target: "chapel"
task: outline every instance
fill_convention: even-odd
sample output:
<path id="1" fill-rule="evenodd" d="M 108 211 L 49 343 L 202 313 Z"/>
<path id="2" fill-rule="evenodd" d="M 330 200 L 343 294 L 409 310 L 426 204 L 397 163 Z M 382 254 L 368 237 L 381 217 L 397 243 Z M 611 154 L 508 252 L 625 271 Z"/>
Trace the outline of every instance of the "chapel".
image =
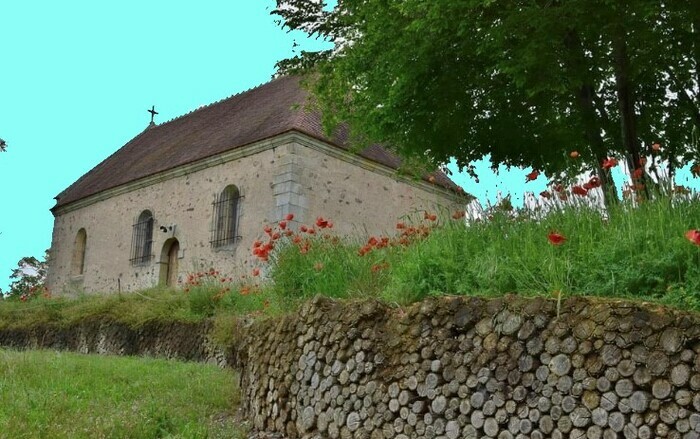
<path id="1" fill-rule="evenodd" d="M 253 242 L 261 237 L 263 226 L 293 214 L 292 229 L 314 222 L 317 217 L 331 218 L 338 236 L 391 233 L 400 218 L 425 211 L 450 212 L 465 204 L 462 190 L 440 171 L 416 179 L 397 172 L 402 161 L 387 149 L 375 144 L 357 153 L 350 150 L 346 132 L 341 129 L 331 137 L 322 130 L 320 115 L 306 106 L 308 94 L 298 77 L 288 75 L 160 124 L 151 123 L 147 128 L 56 196 L 47 285 L 53 293 L 102 293 L 139 290 L 163 284 L 175 287 L 191 272 L 212 269 L 233 276 L 248 272 L 255 262 L 250 249 Z"/>

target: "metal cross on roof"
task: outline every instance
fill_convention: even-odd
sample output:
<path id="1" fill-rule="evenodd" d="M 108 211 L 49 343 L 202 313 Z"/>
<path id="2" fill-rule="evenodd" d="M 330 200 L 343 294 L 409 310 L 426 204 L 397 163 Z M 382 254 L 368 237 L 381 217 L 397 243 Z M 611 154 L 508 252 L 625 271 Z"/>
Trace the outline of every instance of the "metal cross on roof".
<path id="1" fill-rule="evenodd" d="M 155 115 L 159 114 L 155 109 L 153 105 L 152 108 L 150 110 L 146 110 L 150 113 L 151 113 L 151 124 L 155 123 L 154 122 L 154 119 Z"/>

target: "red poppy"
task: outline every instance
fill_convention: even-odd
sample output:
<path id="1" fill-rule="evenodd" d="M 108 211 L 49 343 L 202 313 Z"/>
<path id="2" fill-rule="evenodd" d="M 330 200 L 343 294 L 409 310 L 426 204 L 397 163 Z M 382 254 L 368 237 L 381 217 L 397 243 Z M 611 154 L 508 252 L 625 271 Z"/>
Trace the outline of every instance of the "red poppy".
<path id="1" fill-rule="evenodd" d="M 605 169 L 610 169 L 613 167 L 617 166 L 618 162 L 619 161 L 615 158 L 607 158 L 603 161 L 602 166 L 602 168 Z"/>
<path id="2" fill-rule="evenodd" d="M 312 235 L 316 233 L 316 230 L 313 228 L 308 228 L 307 231 L 307 233 Z"/>
<path id="3" fill-rule="evenodd" d="M 274 232 L 276 233 L 272 234 L 271 238 L 274 240 L 276 240 L 280 238 L 280 233 L 278 232 Z"/>
<path id="4" fill-rule="evenodd" d="M 371 237 L 370 237 L 368 241 L 368 245 L 373 246 L 378 245 L 376 244 L 380 241 L 375 237 L 373 236 Z"/>
<path id="5" fill-rule="evenodd" d="M 691 168 L 691 172 L 694 178 L 700 176 L 700 164 L 696 164 L 692 167 Z"/>
<path id="6" fill-rule="evenodd" d="M 404 223 L 400 222 L 396 224 L 396 228 L 400 230 L 401 229 L 405 229 L 406 227 L 406 225 Z"/>
<path id="7" fill-rule="evenodd" d="M 292 221 L 294 219 L 294 215 L 293 213 L 289 213 L 285 216 L 285 220 L 290 221 Z"/>
<path id="8" fill-rule="evenodd" d="M 585 196 L 588 194 L 588 190 L 583 187 L 579 186 L 573 186 L 571 189 L 572 193 L 581 196 Z"/>
<path id="9" fill-rule="evenodd" d="M 326 228 L 330 229 L 333 228 L 333 224 L 330 220 L 329 222 L 328 220 Z"/>
<path id="10" fill-rule="evenodd" d="M 560 193 L 564 191 L 564 186 L 561 184 L 556 184 L 554 187 L 554 189 L 555 191 Z"/>
<path id="11" fill-rule="evenodd" d="M 287 221 L 283 220 L 279 222 L 279 226 L 281 230 L 285 230 L 287 226 Z"/>
<path id="12" fill-rule="evenodd" d="M 639 168 L 640 167 L 644 167 L 646 165 L 647 161 L 646 157 L 640 157 L 638 161 Z"/>
<path id="13" fill-rule="evenodd" d="M 551 244 L 553 245 L 557 245 L 557 246 L 562 244 L 566 241 L 566 237 L 565 237 L 559 233 L 555 232 L 550 232 L 548 235 L 548 239 Z"/>
<path id="14" fill-rule="evenodd" d="M 540 174 L 539 171 L 535 170 L 533 170 L 533 171 L 526 175 L 526 179 L 525 182 L 533 181 L 537 179 Z"/>
<path id="15" fill-rule="evenodd" d="M 593 187 L 589 182 L 582 184 L 583 190 L 584 188 L 587 192 L 588 191 L 594 188 Z"/>
<path id="16" fill-rule="evenodd" d="M 308 229 L 306 225 L 301 225 L 300 230 L 302 232 L 307 232 Z"/>
<path id="17" fill-rule="evenodd" d="M 288 237 L 293 235 L 293 231 L 291 230 L 285 230 L 284 234 Z"/>
<path id="18" fill-rule="evenodd" d="M 318 217 L 316 220 L 316 225 L 320 228 L 326 228 L 328 224 L 328 221 L 325 219 L 321 217 Z"/>
<path id="19" fill-rule="evenodd" d="M 437 220 L 437 216 L 435 214 L 432 214 L 428 215 L 427 219 L 431 221 L 435 221 Z"/>
<path id="20" fill-rule="evenodd" d="M 273 234 L 272 233 L 272 228 L 268 225 L 264 227 L 264 232 L 269 235 Z"/>
<path id="21" fill-rule="evenodd" d="M 591 177 L 588 183 L 591 187 L 591 188 L 595 188 L 600 187 L 602 183 L 601 182 L 600 178 L 596 176 L 592 176 L 594 177 Z"/>
<path id="22" fill-rule="evenodd" d="M 689 240 L 694 244 L 700 246 L 700 231 L 696 229 L 693 229 L 686 232 L 685 237 Z"/>
<path id="23" fill-rule="evenodd" d="M 580 155 L 577 150 L 576 152 L 575 150 L 571 152 L 570 155 L 571 158 L 578 158 Z"/>
<path id="24" fill-rule="evenodd" d="M 541 191 L 539 195 L 543 198 L 544 198 L 548 199 L 552 197 L 551 196 L 550 192 L 546 191 Z"/>
<path id="25" fill-rule="evenodd" d="M 642 178 L 643 174 L 643 169 L 641 168 L 635 168 L 632 175 L 633 179 L 638 179 Z"/>
<path id="26" fill-rule="evenodd" d="M 258 240 L 255 240 L 253 244 L 253 248 L 259 248 L 262 244 L 262 242 Z"/>

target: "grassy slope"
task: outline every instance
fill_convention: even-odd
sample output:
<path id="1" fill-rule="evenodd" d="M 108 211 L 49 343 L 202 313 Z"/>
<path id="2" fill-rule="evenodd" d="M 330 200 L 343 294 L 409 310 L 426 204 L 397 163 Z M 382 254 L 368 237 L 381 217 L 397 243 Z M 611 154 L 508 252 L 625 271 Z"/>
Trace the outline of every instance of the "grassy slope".
<path id="1" fill-rule="evenodd" d="M 212 366 L 161 360 L 85 355 L 44 351 L 22 352 L 0 350 L 0 438 L 146 438 L 169 437 L 194 438 L 244 438 L 244 432 L 235 428 L 230 416 L 237 404 L 236 381 L 231 371 L 224 371 Z"/>

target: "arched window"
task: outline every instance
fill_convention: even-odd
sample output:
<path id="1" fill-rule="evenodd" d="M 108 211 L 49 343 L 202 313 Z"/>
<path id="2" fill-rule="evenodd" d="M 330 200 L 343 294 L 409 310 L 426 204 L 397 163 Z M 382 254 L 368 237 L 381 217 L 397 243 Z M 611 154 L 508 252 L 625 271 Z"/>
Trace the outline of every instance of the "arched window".
<path id="1" fill-rule="evenodd" d="M 137 221 L 133 226 L 132 246 L 131 255 L 131 261 L 132 265 L 142 265 L 146 264 L 151 260 L 152 256 L 153 229 L 154 221 L 152 213 L 148 210 L 144 210 L 139 216 Z"/>
<path id="2" fill-rule="evenodd" d="M 211 241 L 212 247 L 217 248 L 229 245 L 235 243 L 240 236 L 238 236 L 238 214 L 240 201 L 241 197 L 239 189 L 234 185 L 229 185 L 218 195 L 213 204 L 213 223 Z"/>
<path id="3" fill-rule="evenodd" d="M 74 242 L 73 252 L 72 257 L 71 270 L 72 274 L 77 275 L 81 275 L 84 273 L 85 265 L 85 261 L 86 245 L 87 237 L 85 229 L 81 228 L 77 233 Z"/>

